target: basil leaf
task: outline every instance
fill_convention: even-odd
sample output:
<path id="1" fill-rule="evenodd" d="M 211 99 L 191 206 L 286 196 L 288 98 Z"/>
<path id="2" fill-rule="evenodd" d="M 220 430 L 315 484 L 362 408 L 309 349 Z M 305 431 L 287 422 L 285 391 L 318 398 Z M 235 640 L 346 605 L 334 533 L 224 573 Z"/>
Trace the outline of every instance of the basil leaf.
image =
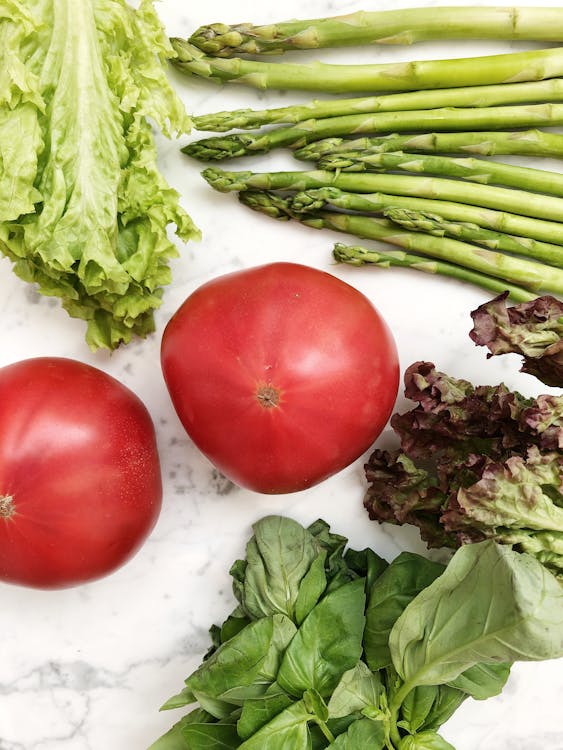
<path id="1" fill-rule="evenodd" d="M 456 750 L 453 746 L 436 733 L 432 731 L 425 731 L 418 734 L 408 736 L 403 738 L 398 747 L 398 750 Z"/>
<path id="2" fill-rule="evenodd" d="M 296 632 L 295 626 L 285 615 L 274 615 L 251 623 L 222 645 L 186 680 L 186 685 L 206 709 L 218 718 L 223 718 L 230 710 L 223 703 L 239 703 L 245 698 L 257 696 L 264 693 L 268 687 L 275 679 L 282 655 Z"/>
<path id="3" fill-rule="evenodd" d="M 311 524 L 308 529 L 319 545 L 326 553 L 326 559 L 325 566 L 327 578 L 327 587 L 325 593 L 332 591 L 341 586 L 358 577 L 348 565 L 345 559 L 344 554 L 347 542 L 347 538 L 341 535 L 331 532 L 328 524 L 323 519 L 318 519 L 315 523 Z"/>
<path id="4" fill-rule="evenodd" d="M 360 577 L 366 577 L 366 588 L 369 591 L 375 582 L 385 570 L 388 566 L 388 562 L 383 558 L 376 554 L 373 550 L 367 548 L 360 551 L 349 549 L 345 553 L 344 558 L 349 569 L 353 571 Z"/>
<path id="5" fill-rule="evenodd" d="M 365 602 L 364 579 L 357 579 L 340 587 L 323 598 L 309 614 L 294 636 L 283 657 L 277 680 L 281 687 L 291 695 L 299 697 L 308 689 L 317 690 L 324 698 L 332 693 L 344 672 L 356 665 L 362 653 L 362 639 L 365 620 L 364 614 Z"/>
<path id="6" fill-rule="evenodd" d="M 363 661 L 359 661 L 357 665 L 343 674 L 328 703 L 329 717 L 334 718 L 342 718 L 357 711 L 361 711 L 368 706 L 379 706 L 380 695 L 383 689 L 380 675 L 372 672 Z"/>
<path id="7" fill-rule="evenodd" d="M 420 730 L 432 730 L 437 731 L 455 712 L 468 696 L 468 694 L 456 688 L 446 685 L 439 685 L 435 700 L 431 710 L 425 719 L 424 724 L 419 727 Z"/>
<path id="8" fill-rule="evenodd" d="M 475 699 L 482 700 L 499 694 L 505 685 L 510 673 L 511 664 L 507 663 L 499 664 L 477 664 L 464 672 L 455 679 L 449 683 L 453 687 L 460 689 Z"/>
<path id="9" fill-rule="evenodd" d="M 429 560 L 417 554 L 402 551 L 381 574 L 369 590 L 364 639 L 365 658 L 372 672 L 387 667 L 392 662 L 389 644 L 389 637 L 392 627 L 405 608 L 418 594 L 443 573 L 445 566 Z"/>
<path id="10" fill-rule="evenodd" d="M 405 726 L 412 735 L 423 727 L 428 717 L 437 698 L 440 687 L 432 685 L 420 685 L 413 689 L 407 696 L 401 705 L 401 726 Z"/>
<path id="11" fill-rule="evenodd" d="M 307 722 L 313 718 L 305 706 L 303 701 L 297 701 L 278 714 L 270 721 L 262 727 L 253 735 L 239 746 L 239 750 L 289 750 L 310 750 L 311 742 Z"/>
<path id="12" fill-rule="evenodd" d="M 148 750 L 189 750 L 183 731 L 188 724 L 195 723 L 200 724 L 215 721 L 213 717 L 201 708 L 197 708 L 184 716 L 177 722 L 168 731 L 152 744 Z"/>
<path id="13" fill-rule="evenodd" d="M 356 721 L 352 723 L 346 732 L 338 736 L 334 742 L 328 746 L 336 750 L 360 750 L 365 748 L 371 750 L 382 750 L 385 746 L 385 730 L 382 722 L 364 718 Z"/>
<path id="14" fill-rule="evenodd" d="M 319 546 L 312 534 L 298 523 L 286 517 L 269 516 L 262 519 L 253 526 L 254 534 L 248 543 L 246 549 L 246 565 L 244 571 L 244 580 L 241 593 L 239 584 L 239 592 L 244 609 L 252 619 L 256 619 L 280 613 L 295 621 L 295 606 L 302 580 L 319 554 Z"/>
<path id="15" fill-rule="evenodd" d="M 307 615 L 317 603 L 326 588 L 327 580 L 325 570 L 326 550 L 321 550 L 318 556 L 311 564 L 307 573 L 303 576 L 295 601 L 295 621 L 297 625 L 301 624 Z"/>
<path id="16" fill-rule="evenodd" d="M 168 699 L 160 708 L 161 711 L 179 708 L 193 703 L 197 700 L 189 688 L 185 687 L 181 692 Z"/>
<path id="17" fill-rule="evenodd" d="M 539 660 L 563 656 L 563 587 L 534 557 L 518 553 L 487 539 L 483 542 L 465 545 L 458 549 L 443 574 L 418 595 L 407 607 L 394 625 L 390 635 L 390 647 L 395 668 L 406 684 L 405 689 L 424 684 L 429 685 L 453 682 L 461 674 L 478 663 L 492 664 L 520 660 Z"/>
<path id="18" fill-rule="evenodd" d="M 239 720 L 237 726 L 238 735 L 243 739 L 249 738 L 263 726 L 292 703 L 292 699 L 276 685 L 273 685 L 266 694 L 258 698 L 249 699 L 244 702 Z"/>
<path id="19" fill-rule="evenodd" d="M 231 724 L 215 723 L 203 723 L 199 724 L 188 724 L 182 729 L 185 742 L 188 743 L 184 746 L 190 750 L 232 750 L 240 746 L 240 739 L 237 734 L 235 725 Z"/>

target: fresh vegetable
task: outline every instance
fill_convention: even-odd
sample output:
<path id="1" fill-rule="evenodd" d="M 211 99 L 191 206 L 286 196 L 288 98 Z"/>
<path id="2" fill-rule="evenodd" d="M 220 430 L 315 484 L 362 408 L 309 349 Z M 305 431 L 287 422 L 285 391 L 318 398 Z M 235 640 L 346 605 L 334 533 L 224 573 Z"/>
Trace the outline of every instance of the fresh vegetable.
<path id="1" fill-rule="evenodd" d="M 473 131 L 509 128 L 551 127 L 563 124 L 563 104 L 531 104 L 527 106 L 514 106 L 461 108 L 449 107 L 434 109 L 364 113 L 304 120 L 296 124 L 270 129 L 208 137 L 194 141 L 182 148 L 183 153 L 200 160 L 207 161 L 265 153 L 277 148 L 302 148 L 310 142 L 337 136 L 418 131 Z"/>
<path id="2" fill-rule="evenodd" d="M 292 214 L 308 214 L 326 208 L 333 208 L 366 214 L 383 214 L 392 209 L 403 209 L 408 212 L 416 211 L 442 218 L 442 222 L 447 222 L 452 235 L 461 238 L 465 233 L 465 229 L 454 230 L 453 224 L 468 224 L 491 230 L 498 234 L 503 233 L 503 242 L 516 243 L 521 255 L 526 247 L 526 254 L 556 266 L 560 266 L 560 247 L 563 243 L 563 234 L 560 223 L 534 219 L 517 214 L 444 200 L 395 195 L 379 192 L 372 194 L 349 192 L 333 187 L 325 187 L 295 192 L 288 198 Z M 486 246 L 493 248 L 498 247 L 498 237 L 495 243 L 485 242 Z M 472 238 L 477 235 L 473 231 Z M 431 196 L 431 190 L 426 193 Z"/>
<path id="3" fill-rule="evenodd" d="M 3 72 L 0 89 L 0 250 L 14 262 L 14 271 L 25 280 L 35 283 L 41 293 L 58 297 L 69 314 L 87 321 L 86 338 L 91 348 L 113 348 L 154 330 L 153 310 L 161 304 L 162 287 L 170 281 L 169 259 L 178 253 L 166 232 L 172 224 L 183 241 L 197 236 L 197 230 L 181 206 L 178 193 L 168 185 L 158 170 L 153 126 L 168 136 L 188 132 L 191 122 L 166 77 L 165 61 L 174 54 L 150 0 L 142 0 L 136 11 L 123 0 L 96 3 L 59 0 L 47 3 L 0 3 L 6 11 L 0 13 L 0 68 Z"/>
<path id="4" fill-rule="evenodd" d="M 292 156 L 305 161 L 318 161 L 321 157 L 331 154 L 344 154 L 349 151 L 361 151 L 365 153 L 375 153 L 399 151 L 426 153 L 462 154 L 467 153 L 479 156 L 506 155 L 518 155 L 561 158 L 563 154 L 563 134 L 543 131 L 536 128 L 531 130 L 412 133 L 406 134 L 392 133 L 378 136 L 354 138 L 337 137 L 317 140 L 295 150 Z"/>
<path id="5" fill-rule="evenodd" d="M 227 57 L 237 54 L 278 54 L 285 51 L 375 44 L 410 44 L 423 41 L 449 39 L 492 39 L 563 42 L 563 14 L 560 8 L 492 7 L 462 7 L 442 8 L 438 14 L 433 7 L 365 12 L 361 11 L 327 18 L 290 20 L 266 25 L 243 23 L 230 25 L 218 23 L 202 26 L 192 34 L 189 41 L 208 54 L 219 57 Z"/>
<path id="6" fill-rule="evenodd" d="M 559 48 L 537 49 L 520 52 L 445 60 L 422 60 L 397 63 L 347 64 L 265 62 L 239 58 L 217 58 L 204 54 L 199 48 L 176 36 L 170 40 L 176 56 L 172 60 L 174 66 L 184 73 L 221 83 L 230 82 L 261 89 L 303 90 L 346 94 L 404 91 L 499 84 L 542 80 L 563 76 L 563 51 Z"/>
<path id="7" fill-rule="evenodd" d="M 455 547 L 465 543 L 491 539 L 532 555 L 563 579 L 563 511 L 561 500 L 563 489 L 563 396 L 541 395 L 536 398 L 527 398 L 502 386 L 477 386 L 438 371 L 431 362 L 416 362 L 405 371 L 405 396 L 418 404 L 410 412 L 392 415 L 391 424 L 400 441 L 400 447 L 394 450 L 374 450 L 365 467 L 368 486 L 364 504 L 371 519 L 398 524 L 413 524 L 419 527 L 422 537 L 430 547 Z M 534 302 L 523 307 L 534 310 Z"/>
<path id="8" fill-rule="evenodd" d="M 388 152 L 377 154 L 367 154 L 360 151 L 343 154 L 327 155 L 319 159 L 318 168 L 324 170 L 354 172 L 392 172 L 434 175 L 482 184 L 501 185 L 563 198 L 563 175 L 552 171 L 502 163 L 497 161 L 470 157 L 461 157 L 455 158 L 438 155 L 426 155 L 403 152 Z"/>
<path id="9" fill-rule="evenodd" d="M 364 295 L 332 275 L 300 264 L 274 263 L 228 274 L 211 280 L 192 293 L 167 324 L 162 341 L 162 366 L 166 383 L 180 420 L 193 441 L 226 476 L 241 485 L 262 493 L 280 493 L 298 491 L 315 484 L 350 464 L 372 445 L 387 422 L 395 400 L 398 384 L 398 364 L 395 343 L 382 317 Z"/>
<path id="10" fill-rule="evenodd" d="M 370 193 L 381 192 L 391 194 L 451 201 L 518 214 L 529 217 L 543 219 L 552 223 L 563 222 L 563 199 L 519 190 L 438 177 L 432 178 L 413 175 L 332 172 L 324 170 L 265 172 L 240 171 L 236 172 L 226 171 L 210 166 L 201 173 L 204 178 L 214 189 L 223 192 L 238 192 L 251 189 L 268 190 L 286 190 L 299 191 L 324 187 L 333 187 L 356 193 Z"/>
<path id="11" fill-rule="evenodd" d="M 453 222 L 445 220 L 442 216 L 432 213 L 421 212 L 398 207 L 391 207 L 383 211 L 385 216 L 395 223 L 412 230 L 425 232 L 440 237 L 450 237 L 504 252 L 527 256 L 559 268 L 563 267 L 563 247 L 554 244 L 544 243 L 528 238 L 515 236 L 482 228 L 477 225 L 467 222 Z"/>
<path id="12" fill-rule="evenodd" d="M 540 81 L 430 90 L 385 94 L 377 96 L 357 97 L 349 99 L 335 98 L 312 101 L 308 103 L 264 110 L 243 109 L 205 114 L 193 117 L 193 123 L 197 130 L 224 132 L 233 129 L 255 128 L 267 124 L 292 123 L 296 124 L 305 121 L 353 114 L 431 109 L 447 107 L 486 107 L 518 103 L 524 104 L 561 101 L 563 97 L 563 80 L 559 78 Z M 561 142 L 561 138 L 553 140 Z"/>
<path id="13" fill-rule="evenodd" d="M 489 350 L 488 357 L 506 353 L 516 353 L 521 355 L 523 359 L 522 371 L 533 375 L 549 386 L 563 388 L 563 303 L 551 296 L 543 296 L 524 304 L 506 307 L 506 295 L 502 294 L 479 307 L 471 313 L 474 325 L 469 335 L 477 345 L 486 346 Z M 558 446 L 563 449 L 563 443 Z"/>
<path id="14" fill-rule="evenodd" d="M 458 277 L 492 290 L 508 289 L 513 299 L 523 301 L 533 298 L 532 290 L 555 285 L 559 290 L 563 275 L 560 269 L 477 247 L 458 240 L 424 233 L 403 230 L 401 226 L 387 219 L 368 216 L 318 211 L 310 214 L 293 215 L 287 200 L 267 191 L 245 191 L 239 194 L 240 201 L 251 208 L 278 219 L 296 218 L 305 225 L 317 229 L 330 229 L 355 235 L 359 237 L 385 241 L 404 248 L 422 253 L 420 260 L 424 262 L 424 256 L 444 261 L 450 266 L 454 264 L 460 267 Z M 365 248 L 351 249 L 345 254 L 334 252 L 335 259 L 357 265 L 373 262 L 379 264 L 380 256 L 377 251 L 372 255 Z"/>
<path id="15" fill-rule="evenodd" d="M 295 219 L 312 228 L 326 228 L 350 234 L 360 238 L 384 241 L 420 255 L 421 263 L 428 257 L 445 262 L 446 266 L 434 266 L 432 272 L 447 271 L 446 275 L 457 275 L 450 266 L 454 264 L 471 272 L 458 271 L 457 276 L 497 292 L 504 290 L 493 279 L 502 279 L 515 302 L 533 299 L 531 292 L 548 291 L 558 294 L 563 293 L 563 273 L 560 264 L 558 248 L 536 243 L 533 239 L 561 241 L 561 223 L 537 218 L 548 215 L 546 209 L 548 205 L 556 212 L 563 204 L 560 198 L 489 185 L 478 185 L 457 180 L 391 174 L 330 172 L 321 170 L 255 173 L 248 171 L 228 172 L 215 168 L 208 168 L 201 174 L 216 189 L 223 192 L 238 191 L 240 201 L 251 208 L 281 220 Z M 392 192 L 417 202 L 420 196 L 431 196 L 438 208 L 443 203 L 455 211 L 457 206 L 450 201 L 469 202 L 473 199 L 496 210 L 491 222 L 514 218 L 514 224 L 528 228 L 528 236 L 513 237 L 484 234 L 478 227 L 452 227 L 449 233 L 435 227 L 440 216 L 423 217 L 394 206 Z M 362 204 L 372 211 L 378 206 L 385 219 L 352 211 L 328 211 L 318 209 L 314 198 L 310 200 L 310 190 L 315 197 L 320 189 L 323 196 L 341 189 L 345 193 L 336 193 L 342 198 L 347 190 L 366 195 L 351 196 L 348 208 Z M 336 259 L 359 265 L 371 261 L 380 266 L 397 265 L 381 261 L 381 254 L 376 250 L 371 257 L 369 248 L 350 249 L 345 254 L 335 252 Z M 477 207 L 468 205 L 467 214 L 479 215 Z M 525 217 L 505 213 L 506 209 L 529 214 Z M 489 250 L 489 246 L 510 251 L 506 253 Z M 516 251 L 532 259 L 512 257 Z M 483 211 L 481 222 L 486 224 L 488 211 Z M 385 191 L 369 195 L 370 189 Z M 414 215 L 421 226 L 412 220 Z M 458 237 L 471 240 L 462 242 Z"/>
<path id="16" fill-rule="evenodd" d="M 40 588 L 61 588 L 88 582 L 114 571 L 137 551 L 155 524 L 160 510 L 162 493 L 160 467 L 153 424 L 147 410 L 137 396 L 115 379 L 94 367 L 70 359 L 47 357 L 25 360 L 3 367 L 0 372 L 0 579 L 6 582 Z"/>
<path id="17" fill-rule="evenodd" d="M 526 300 L 535 299 L 535 295 L 520 287 L 502 280 L 453 263 L 399 250 L 389 250 L 383 251 L 371 249 L 356 245 L 347 245 L 343 243 L 335 243 L 333 250 L 333 257 L 338 262 L 357 266 L 367 264 L 382 268 L 399 267 L 412 269 L 426 273 L 449 277 L 478 286 L 491 292 L 506 293 L 514 300 Z"/>
<path id="18" fill-rule="evenodd" d="M 151 746 L 150 750 L 198 750 L 211 747 L 270 750 L 319 748 L 389 750 L 428 748 L 444 750 L 453 747 L 437 732 L 468 696 L 481 700 L 501 693 L 513 662 L 554 658 L 563 655 L 563 589 L 553 576 L 531 556 L 518 554 L 489 540 L 458 549 L 447 566 L 405 551 L 389 564 L 372 550 L 355 551 L 321 519 L 307 528 L 286 517 L 268 516 L 255 523 L 244 559 L 234 561 L 231 572 L 237 606 L 221 626 L 211 626 L 212 646 L 202 663 L 185 681 L 184 689 L 165 703 L 163 710 L 199 704 Z"/>

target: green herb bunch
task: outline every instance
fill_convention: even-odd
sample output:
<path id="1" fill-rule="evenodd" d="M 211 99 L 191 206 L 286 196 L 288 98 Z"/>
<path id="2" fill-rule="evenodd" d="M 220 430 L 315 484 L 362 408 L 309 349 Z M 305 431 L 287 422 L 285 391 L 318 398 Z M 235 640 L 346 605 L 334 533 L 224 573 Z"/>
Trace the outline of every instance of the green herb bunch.
<path id="1" fill-rule="evenodd" d="M 220 627 L 211 627 L 213 644 L 200 666 L 186 679 L 184 689 L 163 706 L 164 710 L 199 704 L 151 746 L 151 750 L 199 750 L 215 748 L 316 750 L 329 747 L 338 750 L 451 750 L 452 746 L 437 731 L 468 696 L 481 700 L 501 692 L 514 661 L 550 659 L 563 655 L 563 589 L 554 576 L 532 556 L 519 554 L 490 540 L 459 548 L 447 566 L 406 551 L 389 563 L 369 548 L 359 552 L 347 547 L 347 538 L 332 532 L 322 519 L 305 528 L 287 517 L 267 516 L 256 523 L 243 560 L 237 560 L 230 570 L 238 606 Z"/>

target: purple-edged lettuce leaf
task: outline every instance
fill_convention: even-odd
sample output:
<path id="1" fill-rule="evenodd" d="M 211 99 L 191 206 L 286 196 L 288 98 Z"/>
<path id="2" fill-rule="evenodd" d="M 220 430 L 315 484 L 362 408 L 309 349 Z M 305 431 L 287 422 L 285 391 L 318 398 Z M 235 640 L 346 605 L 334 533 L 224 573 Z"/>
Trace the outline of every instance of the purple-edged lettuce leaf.
<path id="1" fill-rule="evenodd" d="M 504 386 L 476 386 L 440 373 L 430 362 L 417 362 L 407 369 L 405 376 L 405 395 L 418 403 L 411 411 L 392 417 L 391 424 L 400 440 L 400 448 L 394 451 L 374 450 L 365 467 L 368 488 L 364 502 L 371 519 L 381 522 L 416 525 L 429 547 L 455 547 L 489 538 L 530 552 L 563 577 L 563 396 L 542 396 L 527 398 L 516 392 L 511 392 Z"/>
<path id="2" fill-rule="evenodd" d="M 508 353 L 522 354 L 523 360 L 521 371 L 533 375 L 547 385 L 555 387 L 563 387 L 563 302 L 550 295 L 541 296 L 531 301 L 507 307 L 506 303 L 508 291 L 479 307 L 471 313 L 474 325 L 469 335 L 478 346 L 486 346 L 489 350 L 488 357 Z"/>

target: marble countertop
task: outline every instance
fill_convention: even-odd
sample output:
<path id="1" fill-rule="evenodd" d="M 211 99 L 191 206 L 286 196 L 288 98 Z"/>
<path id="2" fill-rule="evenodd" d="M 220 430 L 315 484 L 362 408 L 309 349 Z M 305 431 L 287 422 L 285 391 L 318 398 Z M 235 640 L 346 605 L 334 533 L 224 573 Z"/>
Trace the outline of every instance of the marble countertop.
<path id="1" fill-rule="evenodd" d="M 214 193 L 199 176 L 199 165 L 179 153 L 179 143 L 159 139 L 161 165 L 166 178 L 182 193 L 184 205 L 202 231 L 203 241 L 179 247 L 181 256 L 173 262 L 173 279 L 157 317 L 157 333 L 111 354 L 88 351 L 82 322 L 68 318 L 55 300 L 43 297 L 14 276 L 7 259 L 0 259 L 1 365 L 32 356 L 53 355 L 76 358 L 107 371 L 135 390 L 150 410 L 156 427 L 164 481 L 164 502 L 160 519 L 146 544 L 128 564 L 102 580 L 72 589 L 46 592 L 0 584 L 0 750 L 143 750 L 172 724 L 174 713 L 159 713 L 158 707 L 181 687 L 184 678 L 198 665 L 209 644 L 208 628 L 233 608 L 228 567 L 244 550 L 252 522 L 269 513 L 288 514 L 306 525 L 322 516 L 357 549 L 368 545 L 390 560 L 404 548 L 426 552 L 415 530 L 382 527 L 370 521 L 362 506 L 364 483 L 361 459 L 336 476 L 307 492 L 267 497 L 235 487 L 216 472 L 185 435 L 171 405 L 160 370 L 158 345 L 166 322 L 189 293 L 206 280 L 230 270 L 278 260 L 302 262 L 334 273 L 368 295 L 392 327 L 399 348 L 402 370 L 417 359 L 431 360 L 442 370 L 477 383 L 504 383 L 530 395 L 539 393 L 537 381 L 518 372 L 519 360 L 509 357 L 490 360 L 469 340 L 470 312 L 490 295 L 453 281 L 400 270 L 382 271 L 333 265 L 330 253 L 336 234 L 315 231 L 289 223 L 277 223 L 241 207 L 234 196 Z M 443 735 L 460 750 L 563 750 L 563 684 L 561 662 L 516 665 L 502 696 L 483 702 L 467 701 L 443 729 Z M 170 35 L 184 36 L 204 22 L 271 21 L 305 15 L 299 0 L 284 3 L 216 0 L 200 3 L 163 0 L 156 5 Z M 271 106 L 310 99 L 311 95 L 257 92 L 237 86 L 222 87 L 170 73 L 190 112 L 201 114 L 222 109 Z M 508 44 L 424 44 L 414 48 L 380 48 L 341 53 L 339 59 L 374 61 L 473 54 L 517 48 Z M 360 0 L 310 0 L 305 11 L 309 18 L 363 9 Z M 243 161 L 232 168 L 268 169 L 291 163 L 287 153 Z M 395 3 L 380 0 L 369 8 L 393 8 Z"/>

